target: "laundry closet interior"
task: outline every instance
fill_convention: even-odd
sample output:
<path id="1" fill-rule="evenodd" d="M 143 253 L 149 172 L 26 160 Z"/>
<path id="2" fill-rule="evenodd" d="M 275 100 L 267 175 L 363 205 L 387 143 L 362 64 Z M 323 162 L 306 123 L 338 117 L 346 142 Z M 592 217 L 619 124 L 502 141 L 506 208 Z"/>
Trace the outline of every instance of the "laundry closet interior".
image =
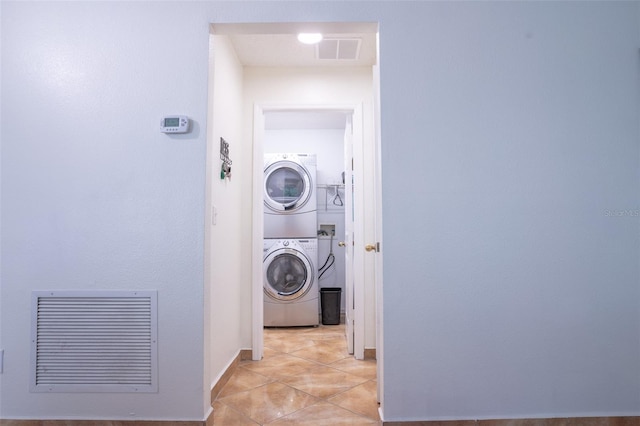
<path id="1" fill-rule="evenodd" d="M 279 111 L 265 113 L 265 128 L 263 133 L 265 210 L 264 223 L 264 257 L 265 287 L 264 326 L 271 327 L 314 326 L 320 324 L 333 325 L 340 324 L 340 313 L 344 311 L 345 300 L 341 295 L 345 287 L 345 252 L 340 244 L 345 234 L 345 197 L 352 195 L 345 193 L 345 131 L 348 118 L 345 113 L 334 111 Z M 325 305 L 322 310 L 323 296 Z"/>

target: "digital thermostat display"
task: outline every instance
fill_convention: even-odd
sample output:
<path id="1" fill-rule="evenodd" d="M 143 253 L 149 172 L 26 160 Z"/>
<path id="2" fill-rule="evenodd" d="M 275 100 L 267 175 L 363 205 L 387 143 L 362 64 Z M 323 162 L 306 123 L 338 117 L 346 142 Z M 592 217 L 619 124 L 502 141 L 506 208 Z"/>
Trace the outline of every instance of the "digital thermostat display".
<path id="1" fill-rule="evenodd" d="M 165 118 L 164 121 L 164 127 L 178 127 L 180 122 L 179 118 L 175 117 L 170 117 L 172 118 Z"/>
<path id="2" fill-rule="evenodd" d="M 190 119 L 187 116 L 178 115 L 174 116 L 168 116 L 164 117 L 161 121 L 161 132 L 166 133 L 187 133 L 189 130 Z"/>

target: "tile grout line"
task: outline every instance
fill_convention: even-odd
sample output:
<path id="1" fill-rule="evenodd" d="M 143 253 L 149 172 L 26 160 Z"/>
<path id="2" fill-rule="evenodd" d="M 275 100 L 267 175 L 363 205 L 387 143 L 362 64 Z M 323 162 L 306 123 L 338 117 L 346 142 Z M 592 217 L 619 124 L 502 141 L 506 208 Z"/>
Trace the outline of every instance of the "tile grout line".
<path id="1" fill-rule="evenodd" d="M 237 391 L 223 397 L 217 396 L 216 401 L 243 417 L 257 424 L 262 424 L 255 419 L 245 414 L 227 403 L 224 399 L 246 392 L 251 392 L 262 387 L 275 383 L 313 398 L 313 402 L 309 405 L 299 408 L 292 412 L 270 420 L 263 424 L 268 424 L 290 416 L 314 405 L 325 403 L 365 420 L 376 423 L 381 424 L 380 418 L 373 418 L 364 413 L 340 405 L 328 400 L 371 382 L 375 383 L 377 377 L 371 378 L 371 374 L 364 374 L 359 370 L 355 373 L 345 366 L 339 368 L 333 364 L 350 359 L 349 355 L 344 356 L 337 359 L 322 360 L 322 356 L 318 359 L 311 359 L 294 353 L 305 350 L 310 350 L 315 346 L 331 349 L 332 346 L 340 346 L 344 338 L 342 330 L 335 334 L 331 331 L 323 331 L 321 336 L 314 335 L 319 329 L 306 330 L 299 334 L 306 334 L 303 339 L 314 344 L 302 344 L 299 348 L 295 344 L 282 350 L 265 344 L 265 348 L 273 351 L 273 355 L 268 358 L 287 357 L 314 364 L 310 369 L 324 367 L 341 374 L 345 374 L 363 381 L 340 390 L 336 393 L 325 396 L 317 396 L 285 382 L 288 378 L 295 378 L 298 374 L 282 376 L 278 374 L 278 366 L 273 367 L 276 376 L 269 375 L 260 370 L 255 371 L 250 368 L 245 368 L 253 362 L 242 362 L 237 366 L 244 372 L 261 378 L 268 381 L 259 385 Z M 276 342 L 280 339 L 287 339 L 288 335 L 296 334 L 292 333 L 281 333 L 280 337 L 265 338 Z M 263 358 L 260 362 L 269 359 Z M 342 351 L 341 347 L 335 349 Z M 224 393 L 222 388 L 220 394 Z M 273 346 L 278 347 L 274 342 Z"/>
<path id="2" fill-rule="evenodd" d="M 262 426 L 262 424 L 258 422 L 254 419 L 246 415 L 237 409 L 233 406 L 225 403 L 225 402 L 220 400 L 216 400 L 217 403 L 223 404 L 226 408 L 231 410 L 242 417 L 247 419 L 252 422 L 257 424 L 256 425 Z"/>

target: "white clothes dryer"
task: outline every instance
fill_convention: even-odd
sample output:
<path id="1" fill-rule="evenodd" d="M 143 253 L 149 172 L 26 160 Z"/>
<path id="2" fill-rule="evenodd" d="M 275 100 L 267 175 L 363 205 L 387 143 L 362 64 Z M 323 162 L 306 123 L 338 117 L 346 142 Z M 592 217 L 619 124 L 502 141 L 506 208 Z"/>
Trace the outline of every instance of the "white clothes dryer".
<path id="1" fill-rule="evenodd" d="M 285 154 L 265 154 L 264 163 L 264 238 L 317 238 L 317 207 L 316 182 L 317 162 L 315 154 Z"/>
<path id="2" fill-rule="evenodd" d="M 264 326 L 268 327 L 289 326 L 317 326 L 319 322 L 319 292 L 317 274 L 317 239 L 265 239 L 263 253 Z"/>

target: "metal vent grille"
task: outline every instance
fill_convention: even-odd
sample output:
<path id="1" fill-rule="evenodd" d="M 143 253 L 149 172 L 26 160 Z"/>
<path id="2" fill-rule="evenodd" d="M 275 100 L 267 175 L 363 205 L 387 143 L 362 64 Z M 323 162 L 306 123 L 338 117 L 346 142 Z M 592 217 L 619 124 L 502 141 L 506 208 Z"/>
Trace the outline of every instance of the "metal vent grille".
<path id="1" fill-rule="evenodd" d="M 318 59 L 349 60 L 355 60 L 359 58 L 361 43 L 362 40 L 358 38 L 351 38 L 347 39 L 324 39 L 318 45 L 317 43 L 316 54 Z"/>
<path id="2" fill-rule="evenodd" d="M 31 392 L 157 392 L 157 293 L 153 291 L 90 291 L 86 292 L 70 291 L 37 291 L 32 294 L 32 321 Z"/>

